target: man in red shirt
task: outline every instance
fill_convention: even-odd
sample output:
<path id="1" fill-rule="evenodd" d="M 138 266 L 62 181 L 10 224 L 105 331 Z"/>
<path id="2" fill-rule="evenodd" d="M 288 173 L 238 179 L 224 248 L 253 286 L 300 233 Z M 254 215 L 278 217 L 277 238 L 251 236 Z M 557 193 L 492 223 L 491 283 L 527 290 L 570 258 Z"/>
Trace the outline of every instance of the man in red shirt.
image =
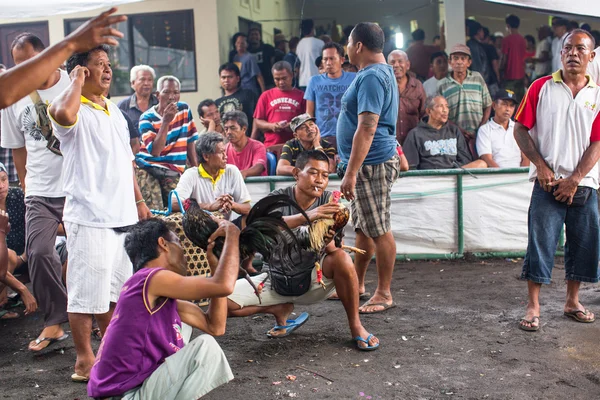
<path id="1" fill-rule="evenodd" d="M 250 176 L 267 176 L 267 165 L 266 150 L 264 144 L 245 135 L 248 128 L 248 119 L 244 112 L 237 110 L 226 112 L 222 118 L 223 122 L 223 129 L 228 142 L 226 146 L 227 163 L 237 166 L 241 173 L 244 179 Z"/>
<path id="2" fill-rule="evenodd" d="M 254 120 L 258 129 L 264 132 L 264 145 L 268 148 L 271 146 L 282 145 L 288 140 L 293 139 L 293 134 L 289 126 L 291 119 L 298 115 L 305 113 L 306 109 L 306 102 L 302 91 L 292 86 L 293 75 L 291 65 L 285 61 L 279 61 L 272 66 L 273 77 L 276 87 L 268 90 L 262 93 L 258 101 L 254 114 Z M 257 139 L 259 133 L 256 129 L 251 138 Z"/>
<path id="3" fill-rule="evenodd" d="M 424 43 L 425 37 L 425 32 L 420 28 L 411 33 L 414 43 L 405 51 L 411 64 L 410 71 L 414 73 L 420 81 L 425 81 L 429 76 L 430 62 L 430 58 L 433 53 L 445 50 L 445 41 L 444 28 L 442 24 L 442 26 L 440 30 L 441 46 L 433 45 L 427 45 Z"/>
<path id="4" fill-rule="evenodd" d="M 504 71 L 504 76 L 503 89 L 514 91 L 517 102 L 524 98 L 525 84 L 524 80 L 525 74 L 525 65 L 526 41 L 523 36 L 519 33 L 520 19 L 515 15 L 510 14 L 505 20 L 510 34 L 504 38 L 502 44 L 502 56 L 501 67 Z"/>

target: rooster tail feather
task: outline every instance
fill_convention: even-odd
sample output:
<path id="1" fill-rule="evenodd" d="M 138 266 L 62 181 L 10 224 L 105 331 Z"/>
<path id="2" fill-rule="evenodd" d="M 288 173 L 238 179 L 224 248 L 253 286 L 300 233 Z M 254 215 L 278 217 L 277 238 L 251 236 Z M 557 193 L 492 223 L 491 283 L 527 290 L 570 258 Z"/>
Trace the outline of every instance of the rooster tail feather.
<path id="1" fill-rule="evenodd" d="M 289 207 L 301 214 L 306 218 L 307 222 L 311 222 L 308 216 L 304 211 L 295 201 L 285 194 L 279 195 L 270 195 L 260 200 L 253 206 L 248 215 L 246 221 L 247 225 L 251 224 L 254 219 L 270 216 L 281 220 L 281 214 L 280 208 Z"/>

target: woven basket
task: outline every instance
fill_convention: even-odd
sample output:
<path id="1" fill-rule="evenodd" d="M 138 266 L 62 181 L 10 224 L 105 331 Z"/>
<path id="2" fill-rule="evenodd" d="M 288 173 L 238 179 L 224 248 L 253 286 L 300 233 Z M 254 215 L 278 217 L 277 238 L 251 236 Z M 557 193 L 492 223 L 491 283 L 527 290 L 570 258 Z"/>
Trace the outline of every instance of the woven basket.
<path id="1" fill-rule="evenodd" d="M 157 215 L 155 216 L 171 223 L 175 226 L 175 232 L 177 235 L 184 250 L 184 252 L 188 262 L 188 276 L 199 276 L 210 277 L 210 269 L 205 251 L 198 247 L 193 245 L 191 241 L 186 236 L 182 227 L 182 213 L 173 213 L 167 216 L 161 215 Z M 210 299 L 201 299 L 193 302 L 197 304 L 197 305 L 202 306 L 208 305 Z"/>

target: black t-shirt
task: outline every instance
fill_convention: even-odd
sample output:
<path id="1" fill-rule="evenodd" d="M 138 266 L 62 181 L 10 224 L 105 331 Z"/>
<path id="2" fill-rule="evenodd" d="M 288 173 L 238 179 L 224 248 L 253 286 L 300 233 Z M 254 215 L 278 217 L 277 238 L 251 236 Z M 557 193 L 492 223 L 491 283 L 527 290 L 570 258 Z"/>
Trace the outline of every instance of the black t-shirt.
<path id="1" fill-rule="evenodd" d="M 271 61 L 275 55 L 275 48 L 269 44 L 265 44 L 261 42 L 261 44 L 256 48 L 252 48 L 248 47 L 248 51 L 254 55 L 256 59 L 265 83 L 266 88 L 271 88 L 274 86 L 274 82 L 271 70 L 272 65 Z"/>
<path id="2" fill-rule="evenodd" d="M 10 231 L 6 238 L 7 247 L 17 253 L 17 255 L 21 255 L 25 249 L 25 211 L 24 192 L 19 188 L 9 188 L 6 200 L 6 211 L 9 215 L 9 220 L 11 227 Z"/>
<path id="3" fill-rule="evenodd" d="M 293 270 L 298 272 L 314 268 L 317 258 L 317 254 L 315 251 L 307 249 L 302 249 L 299 255 L 297 251 L 292 251 L 292 260 L 294 260 Z M 305 212 L 310 211 L 320 206 L 329 202 L 332 192 L 330 191 L 324 191 L 323 193 Z M 278 195 L 285 194 L 295 201 L 294 191 L 295 185 L 293 185 L 288 187 L 275 190 L 269 194 L 272 195 Z M 298 214 L 300 212 L 290 206 L 279 208 L 283 216 L 290 216 Z M 273 252 L 271 264 L 282 263 L 277 252 Z M 302 226 L 291 230 L 296 233 L 299 232 L 303 228 Z M 268 270 L 269 265 L 265 264 L 262 270 Z M 300 240 L 303 235 L 298 234 Z M 307 221 L 304 225 L 305 226 L 309 225 Z"/>
<path id="4" fill-rule="evenodd" d="M 251 90 L 245 89 L 240 89 L 233 94 L 228 96 L 224 96 L 214 101 L 222 117 L 226 111 L 238 110 L 244 112 L 248 118 L 248 128 L 246 132 L 247 137 L 251 135 L 253 122 L 253 116 L 258 98 L 256 94 Z"/>
<path id="5" fill-rule="evenodd" d="M 486 84 L 490 85 L 496 83 L 497 83 L 497 77 L 494 71 L 493 67 L 492 62 L 499 59 L 499 57 L 495 46 L 485 43 L 481 43 L 484 49 L 487 56 L 487 60 L 489 64 L 489 69 L 490 73 L 489 74 L 488 79 L 486 79 Z"/>

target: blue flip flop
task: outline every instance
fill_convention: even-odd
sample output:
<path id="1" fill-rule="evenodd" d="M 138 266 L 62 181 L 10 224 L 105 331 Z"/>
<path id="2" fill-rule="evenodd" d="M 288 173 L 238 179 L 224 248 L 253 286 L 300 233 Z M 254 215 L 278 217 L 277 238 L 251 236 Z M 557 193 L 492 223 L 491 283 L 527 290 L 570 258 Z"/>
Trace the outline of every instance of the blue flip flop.
<path id="1" fill-rule="evenodd" d="M 307 322 L 309 318 L 309 313 L 303 312 L 295 319 L 291 320 L 287 320 L 285 326 L 280 326 L 276 325 L 266 334 L 270 338 L 280 338 L 288 336 L 297 329 Z M 282 330 L 285 329 L 286 333 L 279 335 L 272 335 L 271 332 L 274 331 Z"/>
<path id="2" fill-rule="evenodd" d="M 374 336 L 370 333 L 366 340 L 362 338 L 363 337 L 358 336 L 353 339 L 355 342 L 358 349 L 362 351 L 373 351 L 377 349 L 381 343 L 377 343 L 376 345 L 370 346 L 369 344 L 369 340 Z M 366 347 L 362 347 L 358 344 L 361 342 L 365 343 L 368 345 Z"/>

